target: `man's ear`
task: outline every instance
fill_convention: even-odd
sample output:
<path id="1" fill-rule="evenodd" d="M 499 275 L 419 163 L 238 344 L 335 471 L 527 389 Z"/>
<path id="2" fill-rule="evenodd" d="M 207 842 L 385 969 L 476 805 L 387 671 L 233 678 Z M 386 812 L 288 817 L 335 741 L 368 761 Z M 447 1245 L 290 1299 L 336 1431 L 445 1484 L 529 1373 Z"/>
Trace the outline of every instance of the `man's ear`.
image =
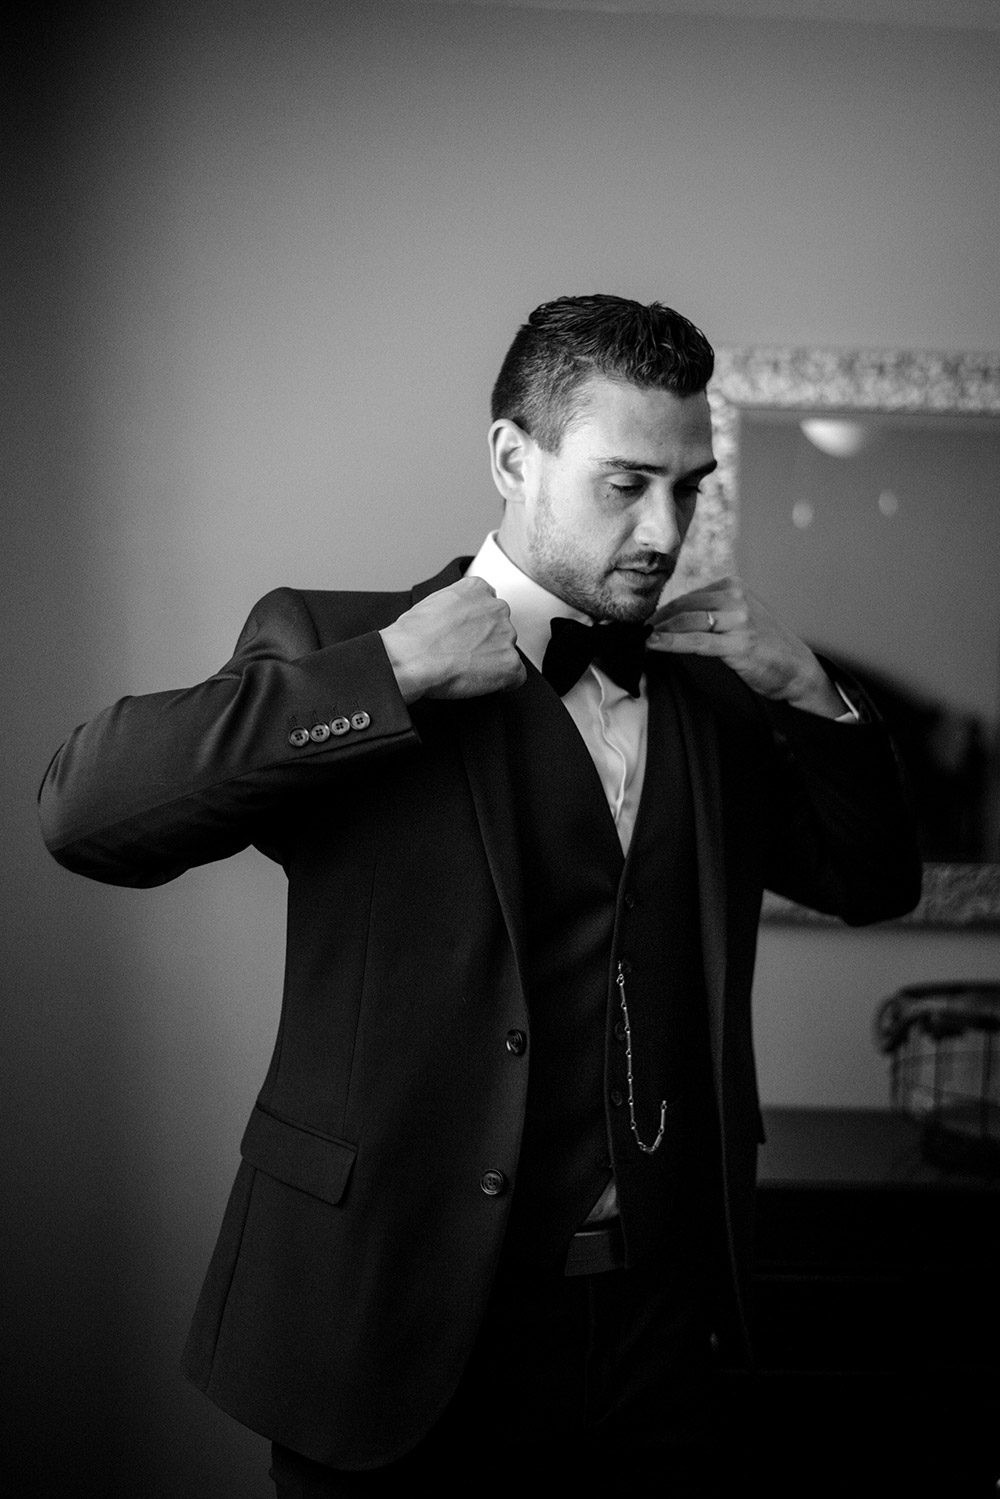
<path id="1" fill-rule="evenodd" d="M 537 445 L 532 437 L 510 419 L 500 418 L 491 425 L 488 436 L 493 481 L 505 502 L 522 502 L 532 481 L 532 472 L 537 453 Z"/>

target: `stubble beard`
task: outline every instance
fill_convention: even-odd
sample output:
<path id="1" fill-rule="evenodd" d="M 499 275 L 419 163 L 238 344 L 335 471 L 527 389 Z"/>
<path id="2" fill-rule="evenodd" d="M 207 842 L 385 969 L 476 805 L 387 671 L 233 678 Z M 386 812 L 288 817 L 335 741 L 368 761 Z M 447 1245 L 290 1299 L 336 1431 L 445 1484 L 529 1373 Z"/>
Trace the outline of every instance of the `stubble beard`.
<path id="1" fill-rule="evenodd" d="M 535 515 L 533 527 L 528 539 L 532 562 L 532 575 L 537 582 L 568 604 L 594 619 L 633 623 L 643 623 L 655 611 L 665 579 L 658 576 L 655 590 L 643 596 L 628 592 L 622 583 L 615 587 L 615 574 L 604 563 L 599 564 L 553 523 L 550 507 L 543 494 Z"/>

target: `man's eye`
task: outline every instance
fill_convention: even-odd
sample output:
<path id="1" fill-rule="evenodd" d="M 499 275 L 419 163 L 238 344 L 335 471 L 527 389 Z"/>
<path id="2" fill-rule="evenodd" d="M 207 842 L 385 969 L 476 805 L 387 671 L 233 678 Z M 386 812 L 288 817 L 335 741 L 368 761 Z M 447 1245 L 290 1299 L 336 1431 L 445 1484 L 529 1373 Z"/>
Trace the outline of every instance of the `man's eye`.
<path id="1" fill-rule="evenodd" d="M 678 500 L 682 502 L 693 502 L 701 492 L 701 484 L 694 485 L 682 486 L 676 491 Z"/>
<path id="2" fill-rule="evenodd" d="M 635 495 L 641 492 L 645 486 L 642 482 L 634 482 L 629 484 L 611 483 L 610 488 L 616 492 L 625 495 Z"/>

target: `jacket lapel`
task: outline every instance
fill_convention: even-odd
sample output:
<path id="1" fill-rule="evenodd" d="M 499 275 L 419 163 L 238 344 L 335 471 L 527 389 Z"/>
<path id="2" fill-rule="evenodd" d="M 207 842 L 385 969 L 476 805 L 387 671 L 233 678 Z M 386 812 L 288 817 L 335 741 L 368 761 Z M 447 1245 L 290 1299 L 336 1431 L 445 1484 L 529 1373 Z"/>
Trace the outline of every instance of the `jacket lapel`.
<path id="1" fill-rule="evenodd" d="M 451 701 L 442 700 L 437 706 L 454 730 L 470 786 L 480 830 L 503 918 L 511 941 L 523 994 L 526 974 L 524 944 L 525 927 L 523 886 L 512 812 L 514 793 L 507 753 L 502 694 Z M 461 579 L 473 558 L 456 558 L 431 579 L 415 586 L 412 591 L 413 604 Z"/>
<path id="2" fill-rule="evenodd" d="M 432 593 L 436 592 L 457 582 L 462 578 L 473 560 L 472 556 L 465 556 L 452 560 L 435 576 L 414 586 L 412 590 L 412 603 L 416 604 Z"/>
<path id="3" fill-rule="evenodd" d="M 515 797 L 506 745 L 505 725 L 500 693 L 465 700 L 455 718 L 459 747 L 464 761 L 482 838 L 501 909 L 513 949 L 523 992 L 525 988 L 526 968 L 524 945 L 525 929 L 524 891 L 513 816 Z"/>
<path id="4" fill-rule="evenodd" d="M 662 710 L 663 695 L 668 688 L 662 674 L 673 665 L 672 681 L 693 794 L 701 935 L 713 1059 L 721 1097 L 721 1071 L 725 1008 L 727 895 L 726 890 L 718 729 L 713 717 L 706 713 L 683 658 L 672 657 L 669 665 L 655 660 L 655 653 L 649 653 L 647 674 L 651 715 Z"/>

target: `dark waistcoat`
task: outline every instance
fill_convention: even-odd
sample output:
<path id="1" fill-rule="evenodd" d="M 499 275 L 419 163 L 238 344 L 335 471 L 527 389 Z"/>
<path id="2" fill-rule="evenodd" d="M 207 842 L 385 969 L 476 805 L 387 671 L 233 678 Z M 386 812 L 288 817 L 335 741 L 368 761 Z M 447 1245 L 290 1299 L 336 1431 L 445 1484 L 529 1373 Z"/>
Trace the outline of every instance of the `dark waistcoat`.
<path id="1" fill-rule="evenodd" d="M 614 1173 L 629 1265 L 664 1254 L 682 1261 L 705 1254 L 721 1198 L 701 945 L 691 789 L 669 670 L 649 671 L 650 708 L 645 783 L 629 852 L 625 860 L 597 770 L 572 719 L 548 684 L 536 674 L 509 702 L 506 722 L 527 918 L 527 995 L 530 1019 L 527 1113 L 505 1250 L 516 1258 L 555 1263 Z M 652 1154 L 641 1149 L 631 1123 L 622 979 L 631 1033 L 633 1111 L 639 1140 L 651 1147 L 658 1133 L 662 1099 L 667 1103 L 663 1140 Z"/>

